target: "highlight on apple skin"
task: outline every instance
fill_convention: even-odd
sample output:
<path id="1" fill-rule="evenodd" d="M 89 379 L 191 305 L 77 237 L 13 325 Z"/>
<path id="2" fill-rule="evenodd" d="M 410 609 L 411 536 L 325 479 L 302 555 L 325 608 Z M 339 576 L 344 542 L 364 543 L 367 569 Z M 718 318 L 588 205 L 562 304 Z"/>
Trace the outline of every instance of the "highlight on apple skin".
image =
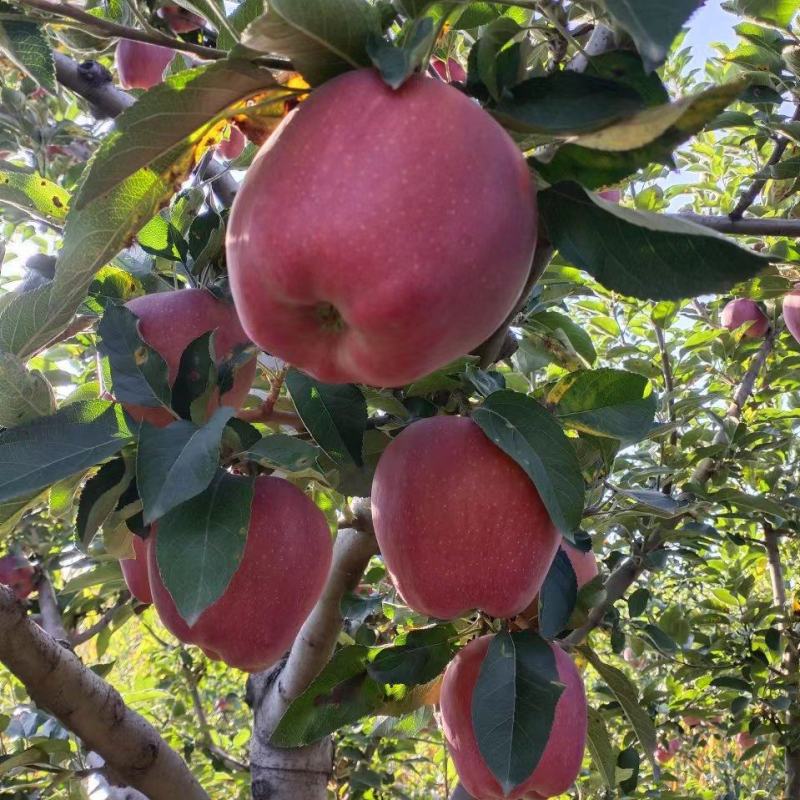
<path id="1" fill-rule="evenodd" d="M 492 442 L 473 420 L 466 417 L 440 416 L 414 422 L 393 440 L 382 454 L 373 480 L 372 507 L 375 532 L 387 570 L 407 606 L 433 618 L 450 619 L 477 608 L 497 618 L 511 618 L 527 608 L 539 591 L 556 554 L 561 538 L 531 480 L 519 465 Z"/>
<path id="2" fill-rule="evenodd" d="M 482 109 L 456 89 L 436 79 L 415 75 L 395 92 L 372 69 L 350 71 L 325 83 L 283 121 L 251 164 L 234 203 L 227 232 L 227 261 L 233 295 L 244 329 L 258 346 L 324 382 L 352 382 L 380 386 L 404 386 L 478 347 L 498 328 L 524 288 L 537 238 L 535 187 L 523 156 L 509 135 Z"/>
<path id="3" fill-rule="evenodd" d="M 208 656 L 248 672 L 256 672 L 274 665 L 290 647 L 300 628 L 321 594 L 330 569 L 332 550 L 330 530 L 322 512 L 304 493 L 283 478 L 263 476 L 256 479 L 247 539 L 241 562 L 222 596 L 201 614 L 193 625 L 189 626 L 180 615 L 159 573 L 156 549 L 159 525 L 153 525 L 148 552 L 149 577 L 155 608 L 164 626 L 182 642 L 199 646 Z"/>
<path id="4" fill-rule="evenodd" d="M 0 583 L 9 587 L 18 600 L 25 600 L 36 588 L 35 582 L 36 572 L 35 568 L 26 558 L 16 554 L 9 554 L 0 558 Z"/>
<path id="5" fill-rule="evenodd" d="M 117 44 L 115 55 L 115 64 L 122 88 L 127 89 L 149 89 L 163 81 L 163 75 L 175 54 L 173 49 L 154 44 L 124 39 L 120 39 Z"/>
<path id="6" fill-rule="evenodd" d="M 728 302 L 723 309 L 720 316 L 721 326 L 727 330 L 734 331 L 747 325 L 743 331 L 743 335 L 749 338 L 763 338 L 769 328 L 769 320 L 758 304 L 750 299 L 742 298 L 737 298 Z"/>
<path id="7" fill-rule="evenodd" d="M 187 33 L 203 27 L 205 20 L 201 17 L 180 6 L 174 5 L 169 5 L 161 7 L 157 12 L 158 16 L 163 19 L 171 30 L 175 33 Z"/>
<path id="8" fill-rule="evenodd" d="M 233 124 L 229 124 L 227 131 L 228 138 L 222 140 L 216 148 L 217 153 L 223 158 L 230 160 L 234 160 L 240 156 L 244 149 L 246 144 L 246 138 L 239 128 Z"/>
<path id="9" fill-rule="evenodd" d="M 796 341 L 800 344 L 800 284 L 797 284 L 793 290 L 785 295 L 783 301 L 783 317 L 787 328 Z"/>
<path id="10" fill-rule="evenodd" d="M 144 341 L 161 355 L 167 364 L 169 385 L 173 385 L 178 375 L 181 357 L 185 349 L 194 339 L 211 330 L 216 331 L 215 346 L 216 361 L 218 365 L 231 356 L 236 347 L 250 343 L 236 315 L 235 306 L 218 299 L 205 289 L 183 289 L 175 291 L 146 295 L 129 301 L 125 306 L 139 317 L 139 330 Z M 256 368 L 256 355 L 238 369 L 231 389 L 220 398 L 218 391 L 210 397 L 207 412 L 209 417 L 220 404 L 239 409 L 247 396 L 254 379 Z M 148 407 L 127 403 L 124 408 L 137 421 L 144 420 L 155 426 L 164 427 L 177 419 L 162 407 Z"/>
<path id="11" fill-rule="evenodd" d="M 472 699 L 482 663 L 487 653 L 492 637 L 485 636 L 474 640 L 456 656 L 445 671 L 440 702 L 443 732 L 463 787 L 477 800 L 536 800 L 560 795 L 570 788 L 579 774 L 585 747 L 588 722 L 588 711 L 583 681 L 572 659 L 556 644 L 549 644 L 556 659 L 559 681 L 566 686 L 557 703 L 552 730 L 541 759 L 530 777 L 506 796 L 486 764 L 479 750 L 472 720 Z"/>
<path id="12" fill-rule="evenodd" d="M 147 557 L 148 545 L 147 541 L 138 536 L 134 535 L 133 540 L 134 558 L 120 559 L 120 565 L 125 582 L 132 596 L 136 598 L 140 603 L 149 604 L 153 602 L 149 581 Z"/>

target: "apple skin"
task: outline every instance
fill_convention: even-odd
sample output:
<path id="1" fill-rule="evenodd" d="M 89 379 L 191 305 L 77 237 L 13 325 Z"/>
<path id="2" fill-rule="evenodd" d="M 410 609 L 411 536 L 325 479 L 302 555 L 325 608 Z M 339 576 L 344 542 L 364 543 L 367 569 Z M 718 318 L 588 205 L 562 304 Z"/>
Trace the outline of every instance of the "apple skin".
<path id="1" fill-rule="evenodd" d="M 456 89 L 436 79 L 413 75 L 397 92 L 388 87 L 373 69 L 350 71 L 326 83 L 287 116 L 258 153 L 233 203 L 227 234 L 227 260 L 234 300 L 245 330 L 261 348 L 325 382 L 401 386 L 430 373 L 474 349 L 497 329 L 524 289 L 536 240 L 536 190 L 522 154 L 505 131 L 479 106 Z"/>
<path id="2" fill-rule="evenodd" d="M 185 33 L 193 31 L 203 27 L 205 20 L 201 17 L 177 5 L 168 5 L 158 9 L 157 15 L 163 19 L 174 33 Z"/>
<path id="3" fill-rule="evenodd" d="M 256 479 L 252 507 L 251 521 L 241 563 L 222 596 L 202 614 L 191 628 L 181 617 L 161 578 L 156 561 L 157 524 L 153 526 L 148 556 L 150 581 L 155 607 L 164 626 L 181 641 L 201 647 L 208 656 L 248 672 L 256 672 L 274 665 L 290 647 L 300 628 L 321 594 L 330 569 L 332 550 L 330 530 L 323 514 L 311 500 L 292 484 L 281 478 L 263 476 Z"/>
<path id="4" fill-rule="evenodd" d="M 620 189 L 607 189 L 598 192 L 598 196 L 610 202 L 618 204 L 621 202 L 622 197 L 622 193 Z"/>
<path id="5" fill-rule="evenodd" d="M 757 743 L 757 739 L 748 732 L 742 731 L 737 734 L 736 739 L 736 743 L 739 749 L 743 752 L 753 746 Z"/>
<path id="6" fill-rule="evenodd" d="M 143 604 L 152 604 L 153 601 L 148 574 L 148 541 L 134 535 L 133 540 L 134 558 L 120 560 L 120 566 L 128 589 L 133 597 Z"/>
<path id="7" fill-rule="evenodd" d="M 9 554 L 0 558 L 0 582 L 10 588 L 18 600 L 25 600 L 35 589 L 35 569 L 26 559 L 18 555 Z"/>
<path id="8" fill-rule="evenodd" d="M 455 82 L 465 84 L 467 79 L 467 73 L 463 66 L 456 60 L 452 58 L 446 60 L 437 58 L 431 61 L 431 65 L 438 76 L 443 80 L 450 83 Z"/>
<path id="9" fill-rule="evenodd" d="M 511 618 L 527 608 L 538 592 L 555 557 L 561 538 L 534 486 L 520 466 L 489 440 L 474 421 L 466 417 L 442 416 L 415 421 L 390 443 L 379 460 L 372 487 L 372 507 L 375 532 L 386 566 L 407 606 L 433 618 L 451 619 L 477 608 L 496 618 Z"/>
<path id="10" fill-rule="evenodd" d="M 480 668 L 493 637 L 485 636 L 474 640 L 456 656 L 445 671 L 440 704 L 443 732 L 462 784 L 469 793 L 480 800 L 536 800 L 560 795 L 568 790 L 579 774 L 585 747 L 588 711 L 583 681 L 573 661 L 558 645 L 550 644 L 556 660 L 559 681 L 566 686 L 557 704 L 551 734 L 540 761 L 533 773 L 526 781 L 505 795 L 483 760 L 476 741 L 472 719 L 472 699 Z"/>
<path id="11" fill-rule="evenodd" d="M 246 142 L 246 138 L 236 125 L 232 124 L 228 126 L 228 139 L 222 140 L 216 148 L 217 153 L 222 157 L 228 160 L 234 160 L 240 156 L 244 149 Z"/>
<path id="12" fill-rule="evenodd" d="M 751 325 L 744 329 L 744 336 L 751 338 L 763 338 L 769 328 L 769 320 L 756 302 L 745 298 L 737 298 L 727 303 L 723 309 L 720 316 L 721 326 L 731 331 L 736 330 L 752 320 Z"/>
<path id="13" fill-rule="evenodd" d="M 654 751 L 653 755 L 655 759 L 659 764 L 664 765 L 672 761 L 674 757 L 674 753 L 670 752 L 669 750 L 662 747 L 657 747 Z"/>
<path id="14" fill-rule="evenodd" d="M 578 590 L 593 580 L 599 573 L 598 563 L 594 552 L 590 550 L 585 552 L 576 547 L 566 540 L 561 543 L 561 548 L 567 556 L 576 575 L 577 586 Z"/>
<path id="15" fill-rule="evenodd" d="M 148 89 L 163 81 L 163 74 L 176 52 L 172 49 L 148 43 L 124 39 L 119 39 L 115 54 L 115 62 L 121 85 L 124 89 L 138 88 L 143 89 Z"/>
<path id="16" fill-rule="evenodd" d="M 250 342 L 240 324 L 233 305 L 222 301 L 204 289 L 182 289 L 182 290 L 146 295 L 129 301 L 126 306 L 139 317 L 139 330 L 144 341 L 161 355 L 167 364 L 169 385 L 173 385 L 178 375 L 181 354 L 194 339 L 211 330 L 217 330 L 215 349 L 218 364 L 229 357 L 236 346 Z M 247 396 L 254 379 L 257 365 L 255 356 L 237 370 L 232 388 L 220 398 L 216 391 L 209 401 L 208 416 L 221 404 L 239 409 Z M 164 427 L 177 419 L 164 408 L 124 404 L 125 409 L 137 422 L 143 420 L 159 427 Z"/>
<path id="17" fill-rule="evenodd" d="M 793 290 L 785 295 L 783 301 L 783 315 L 786 326 L 789 331 L 798 343 L 800 343 L 800 283 Z"/>

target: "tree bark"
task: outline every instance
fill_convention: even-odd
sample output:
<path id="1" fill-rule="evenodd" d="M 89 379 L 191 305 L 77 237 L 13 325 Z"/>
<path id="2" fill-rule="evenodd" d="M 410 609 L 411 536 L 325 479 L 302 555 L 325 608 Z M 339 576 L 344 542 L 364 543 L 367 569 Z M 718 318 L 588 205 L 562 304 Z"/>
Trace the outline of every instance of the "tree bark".
<path id="1" fill-rule="evenodd" d="M 115 776 L 142 792 L 151 800 L 210 800 L 181 758 L 163 740 L 149 723 L 126 706 L 117 691 L 84 665 L 74 653 L 57 642 L 30 618 L 8 589 L 0 585 L 0 660 L 25 686 L 32 700 L 58 718 L 62 724 L 81 738 L 87 747 L 102 756 Z"/>

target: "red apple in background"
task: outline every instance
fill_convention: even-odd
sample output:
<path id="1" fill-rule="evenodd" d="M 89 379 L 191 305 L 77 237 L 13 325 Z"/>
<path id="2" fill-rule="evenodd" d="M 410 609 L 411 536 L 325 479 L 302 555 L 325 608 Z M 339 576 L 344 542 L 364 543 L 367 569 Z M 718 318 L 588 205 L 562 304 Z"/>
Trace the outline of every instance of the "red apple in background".
<path id="1" fill-rule="evenodd" d="M 115 54 L 115 62 L 121 86 L 126 89 L 137 88 L 148 89 L 157 84 L 162 82 L 164 72 L 171 61 L 175 53 L 172 49 L 153 44 L 125 39 L 119 39 Z"/>
<path id="2" fill-rule="evenodd" d="M 149 604 L 153 603 L 148 574 L 147 554 L 148 542 L 138 536 L 133 536 L 133 546 L 135 557 L 130 559 L 121 559 L 120 564 L 125 582 L 132 596 L 142 603 Z"/>
<path id="3" fill-rule="evenodd" d="M 787 328 L 796 341 L 800 343 L 800 284 L 796 284 L 794 289 L 785 295 L 783 301 L 783 317 Z"/>
<path id="4" fill-rule="evenodd" d="M 431 60 L 431 65 L 438 76 L 443 80 L 450 83 L 454 82 L 461 83 L 466 83 L 467 77 L 466 69 L 454 58 L 448 58 L 447 61 L 437 58 Z"/>
<path id="5" fill-rule="evenodd" d="M 618 204 L 621 202 L 622 197 L 622 193 L 620 189 L 606 189 L 598 192 L 598 196 L 610 202 Z"/>
<path id="6" fill-rule="evenodd" d="M 140 335 L 146 343 L 160 354 L 167 364 L 169 384 L 173 385 L 178 375 L 181 356 L 186 347 L 196 338 L 209 331 L 216 331 L 215 352 L 218 365 L 230 357 L 236 347 L 250 343 L 240 324 L 233 305 L 220 300 L 204 289 L 183 289 L 147 295 L 129 301 L 125 306 L 138 316 Z M 232 388 L 220 398 L 216 391 L 209 401 L 208 416 L 221 404 L 239 409 L 249 392 L 256 372 L 256 356 L 237 370 Z M 170 424 L 176 418 L 163 408 L 125 404 L 125 408 L 137 422 L 143 420 L 160 427 Z"/>
<path id="7" fill-rule="evenodd" d="M 490 771 L 478 749 L 472 719 L 472 697 L 481 666 L 493 637 L 485 636 L 473 641 L 456 656 L 445 671 L 440 702 L 443 732 L 462 784 L 468 793 L 481 800 L 520 800 L 556 796 L 566 792 L 578 776 L 584 752 L 587 730 L 587 703 L 582 679 L 572 659 L 558 645 L 550 644 L 555 657 L 559 679 L 565 688 L 558 701 L 551 733 L 540 761 L 530 778 L 506 795 Z"/>
<path id="8" fill-rule="evenodd" d="M 597 561 L 596 557 L 592 550 L 584 551 L 576 547 L 565 539 L 561 544 L 561 548 L 567 556 L 575 573 L 578 590 L 593 580 L 599 573 Z"/>
<path id="9" fill-rule="evenodd" d="M 703 723 L 702 719 L 696 716 L 690 715 L 684 715 L 682 718 L 685 725 L 690 728 L 698 727 Z"/>
<path id="10" fill-rule="evenodd" d="M 737 298 L 727 303 L 723 309 L 720 316 L 721 326 L 731 331 L 736 330 L 750 322 L 743 332 L 744 336 L 752 338 L 762 338 L 769 328 L 769 320 L 756 302 L 745 298 Z"/>
<path id="11" fill-rule="evenodd" d="M 15 554 L 9 554 L 0 558 L 0 583 L 8 586 L 19 600 L 25 600 L 35 589 L 35 568 L 22 556 Z"/>
<path id="12" fill-rule="evenodd" d="M 161 8 L 157 11 L 158 16 L 164 19 L 170 29 L 175 33 L 186 33 L 202 28 L 205 22 L 203 18 L 180 6 L 174 5 L 168 5 Z"/>
<path id="13" fill-rule="evenodd" d="M 327 577 L 332 557 L 331 535 L 324 515 L 310 499 L 288 481 L 274 477 L 258 477 L 256 481 L 245 548 L 240 565 L 222 596 L 201 615 L 191 628 L 181 617 L 161 578 L 156 561 L 157 526 L 153 526 L 148 556 L 150 580 L 155 607 L 164 625 L 181 641 L 201 647 L 208 656 L 243 670 L 253 672 L 272 666 L 286 652 L 321 593 Z"/>
<path id="14" fill-rule="evenodd" d="M 656 760 L 659 764 L 664 765 L 670 762 L 674 758 L 674 754 L 668 750 L 662 747 L 657 747 L 653 754 Z"/>
<path id="15" fill-rule="evenodd" d="M 736 737 L 736 745 L 742 752 L 752 747 L 757 743 L 757 739 L 748 732 L 739 732 Z"/>
<path id="16" fill-rule="evenodd" d="M 671 753 L 675 754 L 679 751 L 681 747 L 682 741 L 679 737 L 675 737 L 669 741 L 667 750 Z"/>
<path id="17" fill-rule="evenodd" d="M 637 657 L 634 651 L 631 647 L 626 647 L 623 651 L 623 659 L 635 669 L 641 669 L 646 664 L 646 660 L 642 657 Z"/>
<path id="18" fill-rule="evenodd" d="M 473 101 L 441 81 L 416 75 L 395 91 L 385 84 L 374 69 L 348 72 L 324 84 L 288 116 L 261 149 L 236 196 L 228 225 L 227 256 L 233 296 L 245 331 L 263 349 L 323 381 L 399 386 L 420 378 L 475 348 L 496 330 L 519 297 L 528 274 L 536 238 L 535 190 L 525 160 L 508 134 Z"/>
<path id="19" fill-rule="evenodd" d="M 246 138 L 236 125 L 230 124 L 227 129 L 228 138 L 222 140 L 216 149 L 218 154 L 222 157 L 228 160 L 234 160 L 240 156 L 244 149 L 246 142 Z"/>
<path id="20" fill-rule="evenodd" d="M 518 464 L 489 440 L 475 422 L 465 417 L 441 416 L 414 422 L 389 444 L 379 460 L 372 487 L 372 507 L 375 532 L 386 567 L 408 607 L 434 618 L 451 619 L 477 607 L 493 617 L 510 618 L 524 610 L 536 596 L 553 561 L 561 538 L 531 480 Z"/>

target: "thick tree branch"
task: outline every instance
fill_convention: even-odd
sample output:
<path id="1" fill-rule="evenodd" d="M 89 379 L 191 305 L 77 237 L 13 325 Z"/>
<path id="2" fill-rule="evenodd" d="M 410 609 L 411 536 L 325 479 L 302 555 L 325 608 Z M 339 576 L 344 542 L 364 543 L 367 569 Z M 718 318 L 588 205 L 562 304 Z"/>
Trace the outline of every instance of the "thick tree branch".
<path id="1" fill-rule="evenodd" d="M 684 212 L 665 216 L 680 219 L 700 225 L 722 233 L 755 236 L 800 237 L 800 220 L 796 219 L 768 218 L 751 218 L 732 221 L 728 216 L 706 215 Z"/>
<path id="2" fill-rule="evenodd" d="M 780 551 L 780 536 L 771 525 L 764 522 L 764 543 L 768 558 L 768 564 L 774 605 L 779 606 L 785 614 L 787 601 L 786 588 Z"/>
<path id="3" fill-rule="evenodd" d="M 151 725 L 125 705 L 119 693 L 92 671 L 84 666 L 75 654 L 58 643 L 33 621 L 5 587 L 0 586 L 0 660 L 25 686 L 33 701 L 53 714 L 82 740 L 88 748 L 100 754 L 115 774 L 152 800 L 210 800 L 179 755 L 170 749 Z"/>
<path id="4" fill-rule="evenodd" d="M 75 631 L 69 636 L 73 648 L 92 639 L 108 627 L 121 610 L 127 606 L 130 596 L 126 592 L 124 598 L 119 602 L 104 612 L 98 621 L 89 627 L 81 631 Z"/>

